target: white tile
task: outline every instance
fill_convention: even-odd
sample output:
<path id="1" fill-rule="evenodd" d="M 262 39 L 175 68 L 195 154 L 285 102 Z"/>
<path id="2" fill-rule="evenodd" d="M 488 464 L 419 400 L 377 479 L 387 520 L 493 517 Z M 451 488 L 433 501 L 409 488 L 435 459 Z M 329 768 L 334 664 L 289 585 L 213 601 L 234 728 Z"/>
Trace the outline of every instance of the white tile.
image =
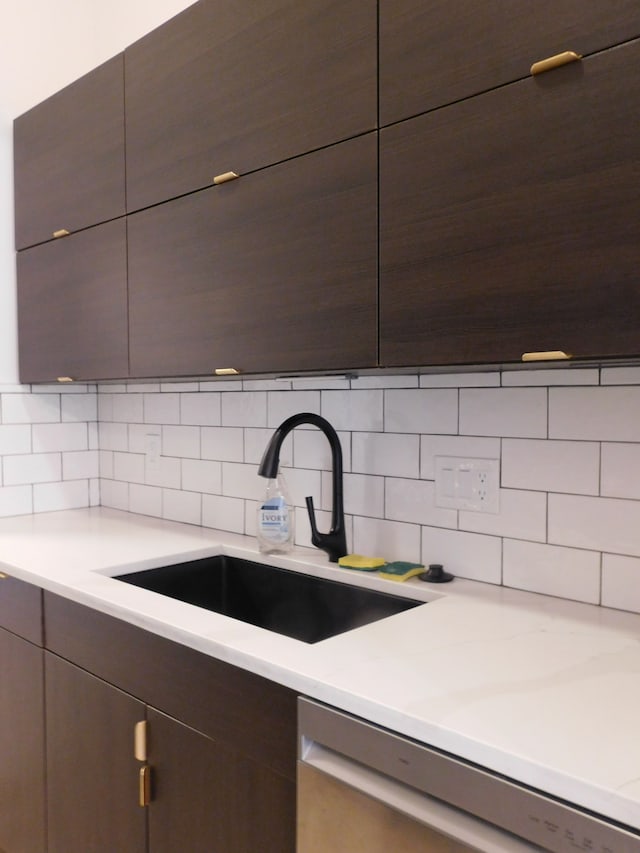
<path id="1" fill-rule="evenodd" d="M 549 389 L 549 436 L 555 438 L 612 441 L 640 441 L 640 387 L 610 387 Z"/>
<path id="2" fill-rule="evenodd" d="M 100 422 L 111 422 L 115 419 L 113 417 L 114 403 L 114 395 L 107 393 L 99 393 L 97 396 L 97 417 Z"/>
<path id="3" fill-rule="evenodd" d="M 109 508 L 118 509 L 125 511 L 129 511 L 129 484 L 124 482 L 101 478 L 100 485 L 101 505 Z"/>
<path id="4" fill-rule="evenodd" d="M 366 389 L 407 388 L 417 388 L 419 385 L 419 377 L 414 374 L 389 375 L 383 374 L 374 374 L 376 375 L 362 376 L 351 378 L 351 388 L 355 390 Z"/>
<path id="5" fill-rule="evenodd" d="M 23 393 L 27 394 L 31 393 L 31 385 L 5 384 L 0 384 L 0 394 L 13 393 Z"/>
<path id="6" fill-rule="evenodd" d="M 350 386 L 350 380 L 345 376 L 333 376 L 331 377 L 310 377 L 294 378 L 291 382 L 292 390 L 349 390 Z"/>
<path id="7" fill-rule="evenodd" d="M 7 517 L 16 515 L 29 514 L 33 512 L 33 493 L 31 485 L 23 485 L 19 486 L 8 486 L 0 487 L 0 517 Z"/>
<path id="8" fill-rule="evenodd" d="M 466 458 L 495 459 L 500 457 L 500 439 L 481 437 L 428 435 L 421 437 L 420 444 L 421 466 L 420 475 L 422 479 L 435 479 L 435 456 L 449 456 Z"/>
<path id="9" fill-rule="evenodd" d="M 559 368 L 555 369 L 539 369 L 533 370 L 525 369 L 502 372 L 502 386 L 559 386 L 582 385 L 599 385 L 599 372 L 597 368 Z"/>
<path id="10" fill-rule="evenodd" d="M 640 559 L 607 554 L 603 554 L 602 579 L 602 605 L 608 607 L 635 612 L 640 612 Z"/>
<path id="11" fill-rule="evenodd" d="M 145 457 L 141 454 L 113 452 L 113 479 L 142 484 L 145 482 Z"/>
<path id="12" fill-rule="evenodd" d="M 180 393 L 195 392 L 199 390 L 199 382 L 195 381 L 190 382 L 187 381 L 183 382 L 161 382 L 161 391 L 164 393 L 169 393 L 173 392 Z"/>
<path id="13" fill-rule="evenodd" d="M 32 386 L 32 393 L 59 393 L 66 396 L 70 395 L 83 394 L 88 393 L 89 390 L 96 387 L 82 383 L 53 383 L 47 384 L 43 383 L 36 386 Z"/>
<path id="14" fill-rule="evenodd" d="M 384 497 L 385 481 L 383 477 L 346 473 L 343 478 L 343 492 L 345 513 L 356 515 L 379 518 L 384 518 Z M 328 511 L 332 510 L 332 473 L 323 471 L 322 478 L 322 509 Z"/>
<path id="15" fill-rule="evenodd" d="M 96 421 L 87 423 L 88 445 L 89 450 L 99 450 L 99 424 Z"/>
<path id="16" fill-rule="evenodd" d="M 158 486 L 179 489 L 181 485 L 181 459 L 174 457 L 160 456 L 156 465 L 153 465 L 145 459 L 145 481 L 147 485 Z"/>
<path id="17" fill-rule="evenodd" d="M 267 427 L 263 429 L 254 428 L 244 429 L 244 461 L 258 466 L 275 431 Z M 281 467 L 292 467 L 293 463 L 293 450 L 294 432 L 290 433 L 285 439 L 280 450 L 280 461 Z M 311 434 L 313 431 L 297 430 L 296 437 L 303 434 Z"/>
<path id="18" fill-rule="evenodd" d="M 245 527 L 244 531 L 247 536 L 256 537 L 257 519 L 257 510 L 260 503 L 256 501 L 247 500 L 243 501 L 245 509 Z M 297 533 L 297 524 L 296 526 L 296 535 Z"/>
<path id="19" fill-rule="evenodd" d="M 459 511 L 459 526 L 461 530 L 536 541 L 546 541 L 546 521 L 547 493 L 510 489 L 499 489 L 499 502 L 500 510 L 497 514 L 466 511 Z"/>
<path id="20" fill-rule="evenodd" d="M 27 454 L 16 456 L 6 456 L 3 460 L 3 484 L 6 486 L 48 482 L 59 482 L 62 478 L 62 470 L 61 453 L 38 453 L 36 454 Z"/>
<path id="21" fill-rule="evenodd" d="M 183 424 L 191 424 L 205 426 L 218 426 L 221 422 L 221 397 L 219 393 L 198 392 L 180 395 L 180 422 Z"/>
<path id="22" fill-rule="evenodd" d="M 593 551 L 581 550 L 509 539 L 505 539 L 503 546 L 503 584 L 510 587 L 563 598 L 595 604 L 599 603 L 600 591 L 600 553 Z"/>
<path id="23" fill-rule="evenodd" d="M 32 439 L 34 452 L 48 452 L 82 450 L 88 450 L 88 432 L 86 423 L 71 423 L 47 424 L 37 424 L 32 427 Z"/>
<path id="24" fill-rule="evenodd" d="M 244 379 L 242 382 L 242 390 L 250 392 L 278 391 L 287 390 L 291 390 L 293 381 L 289 378 L 274 378 L 272 379 Z"/>
<path id="25" fill-rule="evenodd" d="M 221 463 L 217 461 L 194 460 L 190 459 L 182 459 L 182 490 L 195 491 L 203 493 L 220 494 L 222 485 L 221 480 Z"/>
<path id="26" fill-rule="evenodd" d="M 458 391 L 454 389 L 423 389 L 395 390 L 391 389 L 384 392 L 385 399 L 384 408 L 384 427 L 386 432 L 411 433 L 433 433 L 437 434 L 458 433 Z"/>
<path id="27" fill-rule="evenodd" d="M 97 421 L 97 395 L 93 394 L 85 394 L 83 395 L 63 395 L 61 398 L 61 417 L 62 421 Z"/>
<path id="28" fill-rule="evenodd" d="M 2 394 L 2 419 L 4 424 L 56 423 L 60 421 L 61 404 L 60 406 L 60 394 L 30 394 L 19 393 L 15 394 Z"/>
<path id="29" fill-rule="evenodd" d="M 433 481 L 404 479 L 390 477 L 386 479 L 385 498 L 385 517 L 389 519 L 433 526 L 457 528 L 458 515 L 456 510 L 439 508 L 435 504 L 435 485 Z"/>
<path id="30" fill-rule="evenodd" d="M 552 543 L 603 551 L 630 556 L 640 556 L 640 502 L 621 499 L 549 494 L 549 520 L 548 541 Z"/>
<path id="31" fill-rule="evenodd" d="M 87 451 L 76 451 L 66 452 L 62 454 L 62 471 L 64 480 L 87 479 L 98 478 L 100 474 L 99 469 L 99 454 L 97 450 L 91 450 Z"/>
<path id="32" fill-rule="evenodd" d="M 143 412 L 143 395 L 125 394 L 127 395 L 120 394 L 118 395 L 113 395 L 112 400 L 113 409 L 112 414 L 112 420 L 116 422 L 131 423 L 140 423 L 144 421 Z"/>
<path id="33" fill-rule="evenodd" d="M 292 502 L 295 506 L 302 507 L 306 507 L 305 498 L 311 496 L 316 507 L 321 507 L 322 503 L 321 478 L 321 472 L 316 470 L 289 468 L 283 471 L 290 498 Z M 263 491 L 266 487 L 267 481 L 265 478 L 260 478 L 263 483 Z"/>
<path id="34" fill-rule="evenodd" d="M 384 391 L 372 389 L 356 391 L 323 391 L 321 397 L 321 414 L 329 421 L 336 431 L 343 430 L 352 430 L 372 432 L 383 430 L 383 407 Z"/>
<path id="35" fill-rule="evenodd" d="M 401 560 L 415 562 L 420 561 L 420 529 L 418 525 L 392 521 L 355 517 L 353 521 L 353 552 L 373 557 L 381 557 L 388 561 Z"/>
<path id="36" fill-rule="evenodd" d="M 620 443 L 602 443 L 602 456 L 601 495 L 606 496 L 635 499 L 640 499 L 640 444 Z"/>
<path id="37" fill-rule="evenodd" d="M 31 450 L 31 427 L 28 425 L 0 425 L 0 456 L 12 454 L 29 453 Z"/>
<path id="38" fill-rule="evenodd" d="M 228 462 L 222 462 L 222 493 L 226 496 L 259 501 L 264 497 L 268 481 L 257 474 L 257 465 Z"/>
<path id="39" fill-rule="evenodd" d="M 226 393 L 221 396 L 221 425 L 228 426 L 253 427 L 267 427 L 267 393 L 257 391 L 244 391 L 239 393 L 235 392 Z"/>
<path id="40" fill-rule="evenodd" d="M 162 455 L 186 458 L 200 458 L 200 428 L 195 426 L 182 426 L 166 425 L 162 427 Z"/>
<path id="41" fill-rule="evenodd" d="M 147 435 L 156 435 L 161 436 L 161 427 L 158 425 L 144 424 L 128 424 L 128 441 L 127 448 L 130 452 L 146 454 L 147 440 Z"/>
<path id="42" fill-rule="evenodd" d="M 547 433 L 547 391 L 543 388 L 484 388 L 480 389 L 460 389 L 460 433 L 468 435 L 545 438 Z"/>
<path id="43" fill-rule="evenodd" d="M 417 478 L 419 474 L 419 436 L 413 435 L 366 433 L 357 433 L 352 436 L 352 472 L 358 473 Z"/>
<path id="44" fill-rule="evenodd" d="M 480 372 L 470 371 L 462 373 L 444 373 L 422 374 L 420 377 L 420 387 L 424 388 L 429 387 L 488 387 L 500 385 L 500 373 L 496 371 L 494 372 Z"/>
<path id="45" fill-rule="evenodd" d="M 89 507 L 96 507 L 101 505 L 100 492 L 100 478 L 93 478 L 89 480 Z"/>
<path id="46" fill-rule="evenodd" d="M 640 366 L 630 366 L 628 367 L 605 367 L 601 369 L 601 384 L 604 385 L 608 384 L 613 385 L 640 385 Z"/>
<path id="47" fill-rule="evenodd" d="M 34 484 L 34 513 L 89 507 L 89 495 L 88 484 L 86 480 L 79 480 L 60 483 Z"/>
<path id="48" fill-rule="evenodd" d="M 129 512 L 136 513 L 162 518 L 162 489 L 157 487 L 135 484 L 131 484 L 129 488 Z"/>
<path id="49" fill-rule="evenodd" d="M 331 448 L 325 435 L 318 429 L 303 430 L 299 429 L 292 432 L 293 442 L 295 467 L 321 469 L 327 471 L 332 470 L 332 459 Z M 339 432 L 338 436 L 342 453 L 343 471 L 351 470 L 351 447 L 350 434 L 345 432 Z"/>
<path id="50" fill-rule="evenodd" d="M 275 428 L 292 415 L 305 412 L 320 414 L 320 401 L 321 397 L 319 391 L 270 391 L 267 396 L 267 404 L 268 412 L 267 425 Z"/>
<path id="51" fill-rule="evenodd" d="M 143 404 L 144 422 L 148 424 L 180 424 L 180 395 L 175 393 L 155 393 L 153 394 L 144 394 L 142 398 Z"/>
<path id="52" fill-rule="evenodd" d="M 128 448 L 128 433 L 127 424 L 120 424 L 100 422 L 98 426 L 99 444 L 100 450 L 126 451 Z"/>
<path id="53" fill-rule="evenodd" d="M 175 490 L 163 489 L 163 512 L 162 517 L 170 520 L 200 525 L 202 518 L 202 499 L 200 494 L 195 492 L 186 492 Z"/>
<path id="54" fill-rule="evenodd" d="M 597 495 L 599 487 L 599 477 L 600 447 L 598 443 L 549 440 L 504 439 L 502 443 L 502 483 L 504 487 L 560 492 Z"/>
<path id="55" fill-rule="evenodd" d="M 97 387 L 99 394 L 104 393 L 127 393 L 128 389 L 127 384 L 105 383 L 99 383 Z"/>
<path id="56" fill-rule="evenodd" d="M 445 570 L 457 576 L 479 581 L 496 584 L 501 583 L 501 539 L 497 537 L 447 530 L 443 528 L 425 527 L 423 531 L 422 544 L 422 562 L 426 565 L 433 563 L 443 564 Z M 434 592 L 440 590 L 446 592 L 447 586 L 433 585 Z"/>
<path id="57" fill-rule="evenodd" d="M 240 499 L 204 494 L 202 500 L 202 524 L 207 527 L 243 534 L 244 532 L 245 502 Z"/>
<path id="58" fill-rule="evenodd" d="M 225 427 L 203 427 L 201 431 L 201 457 L 205 459 L 242 462 L 244 458 L 244 433 L 241 428 Z"/>
<path id="59" fill-rule="evenodd" d="M 202 381 L 198 383 L 198 388 L 200 391 L 209 392 L 213 391 L 218 392 L 243 391 L 243 384 L 242 380 L 237 380 L 220 378 L 208 381 Z"/>
<path id="60" fill-rule="evenodd" d="M 126 385 L 126 389 L 127 393 L 148 393 L 150 394 L 160 392 L 161 387 L 159 382 L 153 383 L 146 383 L 132 382 Z"/>
<path id="61" fill-rule="evenodd" d="M 113 470 L 114 466 L 113 459 L 114 454 L 113 451 L 105 451 L 101 450 L 98 451 L 99 465 L 99 476 L 106 478 L 113 479 Z"/>

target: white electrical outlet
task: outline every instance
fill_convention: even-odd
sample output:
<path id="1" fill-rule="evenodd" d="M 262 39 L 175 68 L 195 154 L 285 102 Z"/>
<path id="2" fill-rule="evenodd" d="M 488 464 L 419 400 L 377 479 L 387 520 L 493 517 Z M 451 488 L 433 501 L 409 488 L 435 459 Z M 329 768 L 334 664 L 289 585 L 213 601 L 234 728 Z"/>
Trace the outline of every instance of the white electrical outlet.
<path id="1" fill-rule="evenodd" d="M 158 433 L 152 433 L 150 432 L 145 434 L 144 442 L 145 450 L 145 471 L 147 475 L 155 475 L 159 474 L 161 450 L 161 435 Z"/>
<path id="2" fill-rule="evenodd" d="M 436 505 L 440 507 L 491 513 L 499 513 L 499 460 L 437 456 L 435 460 Z"/>

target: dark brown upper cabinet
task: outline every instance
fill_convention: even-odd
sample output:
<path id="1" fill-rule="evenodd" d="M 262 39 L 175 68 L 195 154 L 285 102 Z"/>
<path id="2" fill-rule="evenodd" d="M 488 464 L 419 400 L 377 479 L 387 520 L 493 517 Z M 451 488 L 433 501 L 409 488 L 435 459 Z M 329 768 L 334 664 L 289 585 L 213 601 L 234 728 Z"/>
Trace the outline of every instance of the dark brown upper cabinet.
<path id="1" fill-rule="evenodd" d="M 52 239 L 55 232 L 70 232 L 124 215 L 125 209 L 124 91 L 123 72 L 123 56 L 121 53 L 14 120 L 15 230 L 16 247 L 20 249 Z"/>
<path id="2" fill-rule="evenodd" d="M 377 324 L 377 133 L 371 133 L 129 216 L 129 283 L 131 376 L 206 375 L 219 368 L 234 368 L 244 372 L 273 372 L 374 366 L 376 362 Z"/>
<path id="3" fill-rule="evenodd" d="M 523 3 L 519 0 L 461 0 L 454 5 L 447 0 L 426 3 L 422 0 L 380 0 L 380 126 L 386 125 L 528 76 L 530 67 L 535 62 L 564 51 L 572 51 L 586 55 L 640 35 L 640 9 L 637 0 L 613 0 L 605 5 L 581 0 L 538 0 L 534 3 Z"/>
<path id="4" fill-rule="evenodd" d="M 640 243 L 640 162 L 636 117 L 640 96 L 640 77 L 634 73 L 640 62 L 639 39 L 536 77 L 530 78 L 382 130 L 380 160 L 381 363 L 386 366 L 519 361 L 524 352 L 563 351 L 576 357 L 640 355 L 640 289 L 638 285 L 638 247 Z"/>
<path id="5" fill-rule="evenodd" d="M 215 176 L 231 171 L 243 174 L 376 128 L 377 115 L 376 42 L 377 13 L 375 0 L 307 0 L 303 3 L 274 0 L 238 4 L 237 0 L 201 0 L 126 50 L 127 210 L 132 211 L 211 185 Z"/>
<path id="6" fill-rule="evenodd" d="M 54 381 L 61 376 L 76 380 L 126 377 L 128 373 L 126 225 L 124 217 L 20 252 L 17 256 L 18 317 L 19 325 L 19 367 L 21 381 L 26 383 Z"/>

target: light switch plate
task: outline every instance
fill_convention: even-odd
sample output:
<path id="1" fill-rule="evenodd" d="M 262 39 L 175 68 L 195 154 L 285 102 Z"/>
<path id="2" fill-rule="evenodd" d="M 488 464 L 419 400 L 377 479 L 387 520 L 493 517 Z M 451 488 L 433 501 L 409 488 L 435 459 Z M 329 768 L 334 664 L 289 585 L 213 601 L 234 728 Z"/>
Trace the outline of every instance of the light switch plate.
<path id="1" fill-rule="evenodd" d="M 499 479 L 500 475 L 499 460 L 471 458 L 437 456 L 435 460 L 436 505 L 441 507 L 498 514 L 499 510 Z"/>

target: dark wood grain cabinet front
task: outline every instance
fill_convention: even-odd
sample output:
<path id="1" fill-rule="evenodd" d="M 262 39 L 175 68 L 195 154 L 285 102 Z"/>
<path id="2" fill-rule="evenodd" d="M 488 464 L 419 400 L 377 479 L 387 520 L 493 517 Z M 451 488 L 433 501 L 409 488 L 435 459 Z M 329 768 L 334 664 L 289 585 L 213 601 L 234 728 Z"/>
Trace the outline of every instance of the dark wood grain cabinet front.
<path id="1" fill-rule="evenodd" d="M 119 54 L 16 119 L 14 129 L 15 231 L 16 247 L 20 249 L 52 239 L 55 233 L 62 231 L 72 232 L 125 214 L 124 84 L 123 55 Z"/>
<path id="2" fill-rule="evenodd" d="M 380 303 L 381 362 L 384 366 L 519 361 L 524 352 L 561 350 L 576 357 L 640 354 L 640 291 L 637 286 L 640 209 L 637 190 L 640 168 L 635 116 L 640 97 L 640 80 L 632 71 L 640 60 L 640 41 L 633 41 L 583 60 L 381 130 Z"/>
<path id="3" fill-rule="evenodd" d="M 59 377 L 69 377 L 74 380 L 126 377 L 128 373 L 128 334 L 126 224 L 125 217 L 19 252 L 17 262 L 20 379 L 24 382 L 54 381 Z"/>
<path id="4" fill-rule="evenodd" d="M 377 288 L 377 138 L 375 132 L 129 216 L 129 282 L 131 374 L 140 377 L 208 374 L 219 368 L 234 368 L 244 372 L 273 372 L 374 366 L 376 362 Z"/>
<path id="5" fill-rule="evenodd" d="M 232 171 L 243 174 L 376 128 L 377 117 L 376 40 L 377 12 L 375 0 L 308 0 L 304 3 L 275 0 L 239 4 L 233 0 L 202 0 L 125 50 L 126 79 L 127 203 L 129 212 L 210 185 L 216 175 Z"/>
<path id="6" fill-rule="evenodd" d="M 445 0 L 426 3 L 421 0 L 380 0 L 380 125 L 384 126 L 528 76 L 532 63 L 566 51 L 573 51 L 584 56 L 636 37 L 640 35 L 640 12 L 636 0 L 615 0 L 605 5 L 575 0 L 539 0 L 535 3 L 523 3 L 518 0 L 462 0 L 453 5 Z"/>

